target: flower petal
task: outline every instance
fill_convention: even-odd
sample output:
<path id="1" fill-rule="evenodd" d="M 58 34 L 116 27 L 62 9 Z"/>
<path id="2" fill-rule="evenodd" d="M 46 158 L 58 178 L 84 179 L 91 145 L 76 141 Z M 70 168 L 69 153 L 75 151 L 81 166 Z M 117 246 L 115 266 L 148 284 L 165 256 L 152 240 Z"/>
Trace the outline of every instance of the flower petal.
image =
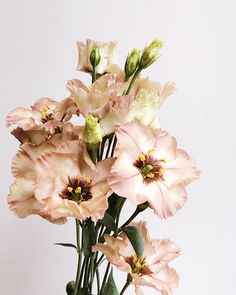
<path id="1" fill-rule="evenodd" d="M 199 178 L 200 174 L 200 172 L 197 168 L 195 164 L 195 163 L 185 151 L 179 149 L 178 151 L 177 149 L 177 156 L 175 160 L 171 162 L 167 162 L 164 166 L 164 175 L 165 181 L 168 185 L 179 184 L 187 185 L 188 184 L 194 180 Z"/>
<path id="2" fill-rule="evenodd" d="M 149 192 L 148 201 L 150 205 L 151 208 L 154 209 L 154 213 L 158 215 L 161 218 L 167 218 L 176 214 L 178 210 L 182 208 L 185 203 L 187 199 L 187 193 L 183 185 L 175 185 L 169 188 L 166 187 L 165 184 L 159 182 L 158 184 L 154 183 L 150 184 L 150 188 L 145 193 Z"/>
<path id="3" fill-rule="evenodd" d="M 113 166 L 112 166 L 110 174 L 108 178 L 108 183 L 114 192 L 121 196 L 125 197 L 129 199 L 137 204 L 140 204 L 146 201 L 144 197 L 140 194 L 140 190 L 143 185 L 143 179 L 138 169 L 134 167 L 129 157 L 126 153 L 122 153 L 120 157 L 116 160 Z"/>

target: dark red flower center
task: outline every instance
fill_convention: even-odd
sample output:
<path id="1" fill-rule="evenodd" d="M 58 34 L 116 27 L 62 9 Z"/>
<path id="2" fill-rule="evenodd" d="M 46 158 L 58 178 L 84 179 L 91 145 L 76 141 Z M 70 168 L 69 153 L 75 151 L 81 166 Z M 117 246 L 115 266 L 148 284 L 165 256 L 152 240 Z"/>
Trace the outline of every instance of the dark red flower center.
<path id="1" fill-rule="evenodd" d="M 68 177 L 68 184 L 64 190 L 60 193 L 61 198 L 70 200 L 74 201 L 78 203 L 85 201 L 87 201 L 92 198 L 91 189 L 91 179 L 88 178 L 84 179 L 78 176 L 78 177 L 75 178 L 75 177 L 72 178 Z"/>

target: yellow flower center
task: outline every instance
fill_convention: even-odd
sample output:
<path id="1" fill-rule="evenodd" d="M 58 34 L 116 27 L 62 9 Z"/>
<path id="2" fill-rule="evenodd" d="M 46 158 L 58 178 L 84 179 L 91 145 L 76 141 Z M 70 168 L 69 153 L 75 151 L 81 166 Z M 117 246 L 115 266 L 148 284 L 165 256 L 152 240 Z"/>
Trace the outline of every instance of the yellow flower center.
<path id="1" fill-rule="evenodd" d="M 92 180 L 89 178 L 87 178 L 83 179 L 82 177 L 78 176 L 73 178 L 69 177 L 68 178 L 68 184 L 66 188 L 60 193 L 60 196 L 64 199 L 66 199 L 80 203 L 84 201 L 87 201 L 92 198 L 91 190 L 91 186 Z"/>
<path id="2" fill-rule="evenodd" d="M 44 124 L 45 123 L 51 120 L 54 120 L 53 110 L 52 106 L 51 108 L 48 104 L 45 104 L 40 111 L 41 116 L 41 120 Z"/>
<path id="3" fill-rule="evenodd" d="M 146 257 L 141 257 L 139 260 L 136 255 L 135 257 L 134 255 L 129 257 L 128 257 L 124 260 L 130 265 L 131 269 L 131 273 L 140 276 L 144 275 L 148 275 L 152 274 L 152 272 L 149 268 L 146 263 Z"/>
<path id="4" fill-rule="evenodd" d="M 138 160 L 134 161 L 134 166 L 139 170 L 143 177 L 145 183 L 149 183 L 153 181 L 162 180 L 164 180 L 163 176 L 164 174 L 163 164 L 167 162 L 163 159 L 157 160 L 153 155 L 154 149 L 152 148 L 147 151 L 147 153 L 142 153 L 140 154 Z"/>

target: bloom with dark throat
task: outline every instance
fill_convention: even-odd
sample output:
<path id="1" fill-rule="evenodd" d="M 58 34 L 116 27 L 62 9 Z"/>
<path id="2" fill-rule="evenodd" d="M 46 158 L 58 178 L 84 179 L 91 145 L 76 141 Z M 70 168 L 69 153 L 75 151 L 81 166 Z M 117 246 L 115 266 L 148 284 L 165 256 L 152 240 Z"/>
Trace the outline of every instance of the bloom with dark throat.
<path id="1" fill-rule="evenodd" d="M 139 276 L 146 275 L 151 275 L 153 273 L 148 267 L 146 263 L 146 257 L 142 257 L 139 259 L 134 255 L 131 256 L 126 258 L 125 261 L 130 265 L 132 274 L 135 274 Z"/>
<path id="2" fill-rule="evenodd" d="M 163 168 L 162 164 L 166 161 L 163 159 L 157 160 L 153 155 L 153 149 L 150 149 L 146 154 L 142 153 L 140 154 L 139 158 L 135 161 L 133 165 L 139 170 L 143 177 L 143 181 L 146 183 L 149 183 L 153 181 L 163 180 L 164 182 L 163 173 Z"/>
<path id="3" fill-rule="evenodd" d="M 68 184 L 66 188 L 61 192 L 60 196 L 64 199 L 66 199 L 77 202 L 78 203 L 82 202 L 87 201 L 92 198 L 91 189 L 91 179 L 89 178 L 84 179 L 79 176 L 72 178 L 68 177 Z"/>

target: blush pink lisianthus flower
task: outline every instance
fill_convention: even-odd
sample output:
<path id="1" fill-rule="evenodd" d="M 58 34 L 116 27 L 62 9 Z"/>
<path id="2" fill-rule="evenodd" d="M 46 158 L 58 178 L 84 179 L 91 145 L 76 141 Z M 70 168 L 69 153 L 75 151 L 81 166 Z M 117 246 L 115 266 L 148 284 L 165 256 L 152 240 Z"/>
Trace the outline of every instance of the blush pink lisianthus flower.
<path id="1" fill-rule="evenodd" d="M 14 157 L 12 163 L 12 168 L 11 166 L 12 173 L 15 178 L 13 183 L 10 188 L 10 192 L 8 196 L 8 203 L 9 207 L 18 217 L 22 218 L 26 218 L 27 216 L 36 214 L 49 221 L 53 223 L 61 224 L 65 223 L 65 218 L 53 218 L 46 209 L 44 205 L 38 201 L 35 197 L 35 183 L 36 179 L 35 168 L 35 162 L 37 158 L 45 152 L 55 150 L 55 146 L 51 143 L 45 142 L 41 144 L 36 146 L 30 143 L 21 144 L 20 149 Z"/>
<path id="2" fill-rule="evenodd" d="M 72 115 L 77 112 L 77 107 L 74 101 L 70 98 L 64 99 L 63 101 L 59 102 L 49 98 L 42 98 L 37 100 L 33 106 L 29 109 L 23 107 L 19 107 L 13 110 L 7 115 L 6 120 L 6 126 L 16 125 L 20 128 L 26 131 L 44 130 L 52 134 L 54 133 L 56 128 L 62 126 L 63 122 L 69 121 Z"/>
<path id="3" fill-rule="evenodd" d="M 116 52 L 117 41 L 116 43 L 115 41 L 109 42 L 98 42 L 93 40 L 87 39 L 86 42 L 77 41 L 78 53 L 78 63 L 77 70 L 85 72 L 91 72 L 93 71 L 93 67 L 90 60 L 90 56 L 93 49 L 96 48 L 99 50 L 100 60 L 99 64 L 97 65 L 96 70 L 98 74 L 103 74 L 110 71 L 108 70 L 118 63 L 118 56 Z"/>
<path id="4" fill-rule="evenodd" d="M 118 237 L 113 237 L 107 234 L 104 236 L 105 244 L 99 243 L 92 247 L 93 252 L 100 251 L 102 252 L 110 263 L 114 265 L 120 270 L 129 274 L 132 278 L 132 283 L 136 288 L 136 294 L 142 294 L 139 286 L 146 286 L 154 288 L 163 295 L 169 295 L 172 293 L 172 289 L 178 287 L 179 277 L 175 270 L 168 265 L 170 261 L 171 261 L 180 255 L 181 249 L 173 242 L 167 239 L 159 240 L 151 240 L 147 229 L 146 222 L 142 221 L 136 223 L 129 224 L 136 227 L 139 229 L 140 233 L 144 240 L 144 251 L 142 257 L 138 258 L 132 245 L 127 236 L 123 232 L 118 235 Z"/>
<path id="5" fill-rule="evenodd" d="M 135 121 L 116 128 L 116 134 L 118 141 L 118 147 L 116 152 L 118 157 L 111 169 L 108 182 L 114 192 L 119 195 L 131 200 L 136 204 L 140 204 L 147 202 L 157 215 L 162 218 L 166 218 L 175 214 L 184 204 L 187 198 L 187 193 L 184 187 L 199 176 L 200 172 L 196 167 L 194 162 L 185 151 L 177 148 L 177 144 L 175 139 L 167 133 L 161 130 L 153 130 Z"/>
<path id="6" fill-rule="evenodd" d="M 107 177 L 114 162 L 114 159 L 110 158 L 101 161 L 96 165 L 93 164 L 87 151 L 86 146 L 82 140 L 71 142 L 67 142 L 60 148 L 56 152 L 46 153 L 37 159 L 36 164 L 36 170 L 37 176 L 35 194 L 37 199 L 44 204 L 47 209 L 54 218 L 73 217 L 84 220 L 90 217 L 94 221 L 103 218 L 105 212 L 108 207 L 108 198 L 112 192 L 107 183 Z"/>

